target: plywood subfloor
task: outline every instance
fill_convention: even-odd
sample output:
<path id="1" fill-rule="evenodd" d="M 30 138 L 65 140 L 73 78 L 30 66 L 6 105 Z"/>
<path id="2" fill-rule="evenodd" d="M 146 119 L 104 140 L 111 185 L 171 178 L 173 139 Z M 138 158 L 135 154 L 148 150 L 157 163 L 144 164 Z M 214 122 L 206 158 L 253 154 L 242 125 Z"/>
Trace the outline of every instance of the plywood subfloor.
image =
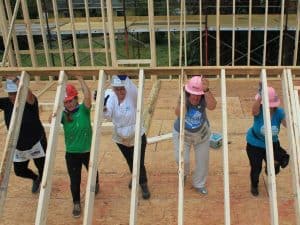
<path id="1" fill-rule="evenodd" d="M 249 164 L 245 149 L 245 133 L 252 122 L 250 111 L 252 101 L 257 89 L 257 81 L 249 80 L 227 80 L 228 98 L 228 124 L 230 185 L 231 225 L 261 225 L 270 224 L 269 205 L 269 198 L 266 190 L 267 180 L 265 174 L 261 174 L 259 187 L 260 195 L 255 198 L 249 193 Z M 151 200 L 145 201 L 139 196 L 137 225 L 177 225 L 177 213 L 178 185 L 177 166 L 174 160 L 172 140 L 167 141 L 147 146 L 146 161 L 146 166 L 149 178 L 149 185 L 151 192 Z M 100 184 L 100 193 L 96 197 L 94 207 L 93 224 L 110 225 L 122 225 L 129 224 L 130 200 L 130 192 L 127 187 L 130 175 L 126 164 L 115 144 L 111 140 L 111 134 L 105 134 L 101 139 L 99 160 Z M 191 182 L 191 176 L 189 176 L 185 187 L 184 200 L 184 221 L 186 225 L 207 225 L 224 224 L 222 150 L 210 150 L 210 163 L 207 187 L 209 192 L 208 196 L 201 196 L 194 191 Z M 76 219 L 71 217 L 72 203 L 69 187 L 69 180 L 64 159 L 64 144 L 63 135 L 60 133 L 55 164 L 52 189 L 47 224 L 82 224 L 82 218 Z M 31 181 L 17 178 L 12 171 L 4 214 L 0 221 L 0 225 L 25 225 L 34 224 L 35 214 L 38 199 L 38 195 L 31 194 Z M 149 133 L 149 137 L 171 132 L 175 118 L 174 109 L 178 96 L 178 81 L 162 81 L 161 88 L 152 120 L 152 124 Z M 277 194 L 279 217 L 280 224 L 288 225 L 295 224 L 295 214 L 290 170 L 288 166 L 277 177 Z M 216 110 L 208 113 L 211 125 L 213 131 L 221 132 L 221 112 L 219 80 L 211 80 L 211 88 L 218 101 L 218 106 Z M 40 102 L 54 102 L 55 87 L 52 88 L 39 98 Z M 287 147 L 287 130 L 282 128 L 281 138 L 282 146 Z M 145 96 L 145 105 L 152 86 L 151 81 L 146 81 Z M 38 82 L 31 85 L 35 93 L 47 84 Z M 83 169 L 82 190 L 82 196 L 84 196 L 87 173 Z M 4 146 L 6 131 L 2 127 L 1 132 L 0 144 Z M 281 94 L 281 85 L 279 81 L 270 82 Z M 50 112 L 42 111 L 40 116 L 45 123 Z M 95 89 L 97 83 L 89 82 L 90 89 Z"/>

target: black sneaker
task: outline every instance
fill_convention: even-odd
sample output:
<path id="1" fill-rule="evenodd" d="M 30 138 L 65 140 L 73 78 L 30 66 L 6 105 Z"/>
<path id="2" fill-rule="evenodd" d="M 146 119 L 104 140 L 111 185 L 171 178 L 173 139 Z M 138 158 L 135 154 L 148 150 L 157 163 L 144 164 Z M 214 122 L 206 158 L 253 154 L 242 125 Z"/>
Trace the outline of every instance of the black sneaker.
<path id="1" fill-rule="evenodd" d="M 32 191 L 31 189 L 32 193 L 37 193 L 38 192 L 40 187 L 40 183 L 41 181 L 39 177 L 37 177 L 34 181 L 33 179 L 32 187 Z"/>
<path id="2" fill-rule="evenodd" d="M 280 164 L 281 168 L 285 168 L 289 163 L 289 155 L 283 159 Z"/>
<path id="3" fill-rule="evenodd" d="M 150 198 L 150 193 L 148 188 L 147 183 L 142 184 L 140 185 L 142 192 L 142 196 L 144 200 L 145 198 L 145 200 Z"/>
<path id="4" fill-rule="evenodd" d="M 80 203 L 74 203 L 72 214 L 74 218 L 79 218 L 81 214 L 81 208 Z"/>
<path id="5" fill-rule="evenodd" d="M 275 166 L 274 170 L 275 168 L 275 175 L 277 175 L 280 171 L 280 164 L 278 163 L 279 164 L 275 164 L 274 168 Z"/>
<path id="6" fill-rule="evenodd" d="M 258 187 L 251 186 L 251 194 L 254 196 L 258 196 L 259 194 Z"/>
<path id="7" fill-rule="evenodd" d="M 95 188 L 95 195 L 97 195 L 99 193 L 100 187 L 98 182 L 97 181 Z"/>

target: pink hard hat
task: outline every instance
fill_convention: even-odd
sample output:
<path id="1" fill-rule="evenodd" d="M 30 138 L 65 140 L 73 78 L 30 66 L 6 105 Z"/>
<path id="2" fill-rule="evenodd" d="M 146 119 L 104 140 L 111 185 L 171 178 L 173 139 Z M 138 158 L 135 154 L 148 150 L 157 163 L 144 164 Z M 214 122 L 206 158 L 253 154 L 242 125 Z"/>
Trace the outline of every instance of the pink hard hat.
<path id="1" fill-rule="evenodd" d="M 185 89 L 188 93 L 196 95 L 204 95 L 202 83 L 202 76 L 193 76 L 189 82 L 185 85 Z"/>
<path id="2" fill-rule="evenodd" d="M 278 107 L 280 104 L 280 100 L 277 94 L 276 93 L 275 89 L 272 87 L 268 87 L 268 91 L 269 103 L 269 107 L 272 108 Z M 255 99 L 257 100 L 259 96 L 259 94 L 256 94 Z M 262 105 L 262 102 L 261 103 Z"/>

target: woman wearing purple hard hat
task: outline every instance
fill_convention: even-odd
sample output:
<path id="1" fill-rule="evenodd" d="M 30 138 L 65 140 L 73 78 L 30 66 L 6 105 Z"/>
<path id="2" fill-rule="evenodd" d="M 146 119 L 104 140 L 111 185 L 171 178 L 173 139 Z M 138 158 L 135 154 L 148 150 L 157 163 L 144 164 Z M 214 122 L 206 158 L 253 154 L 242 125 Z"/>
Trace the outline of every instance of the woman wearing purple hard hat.
<path id="1" fill-rule="evenodd" d="M 213 111 L 216 107 L 217 102 L 209 88 L 209 81 L 201 76 L 193 76 L 185 86 L 186 111 L 185 116 L 185 133 L 184 146 L 185 150 L 184 161 L 184 181 L 190 173 L 190 150 L 193 145 L 195 153 L 195 168 L 193 176 L 193 186 L 198 193 L 203 194 L 207 194 L 208 192 L 206 186 L 206 180 L 208 173 L 210 135 L 211 133 L 208 119 L 206 113 L 206 108 Z M 179 148 L 180 126 L 180 100 L 179 100 L 175 109 L 175 113 L 178 117 L 174 124 L 173 134 L 174 152 L 177 164 L 179 161 Z"/>

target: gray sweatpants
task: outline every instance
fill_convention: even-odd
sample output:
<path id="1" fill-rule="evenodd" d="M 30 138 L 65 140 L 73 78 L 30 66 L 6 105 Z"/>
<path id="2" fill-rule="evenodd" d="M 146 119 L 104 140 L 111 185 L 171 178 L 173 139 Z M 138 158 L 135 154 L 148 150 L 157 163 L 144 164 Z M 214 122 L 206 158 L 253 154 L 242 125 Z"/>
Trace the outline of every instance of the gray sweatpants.
<path id="1" fill-rule="evenodd" d="M 205 186 L 208 173 L 209 159 L 209 147 L 210 139 L 209 141 L 210 134 L 210 130 L 203 141 L 198 133 L 192 133 L 185 130 L 185 134 L 184 149 L 185 150 L 184 157 L 184 175 L 188 175 L 190 172 L 190 150 L 193 145 L 195 153 L 195 163 L 196 167 L 193 176 L 193 186 L 196 188 L 200 188 Z M 180 136 L 178 132 L 173 128 L 173 138 L 174 150 L 175 158 L 178 165 L 179 162 L 179 140 Z"/>

